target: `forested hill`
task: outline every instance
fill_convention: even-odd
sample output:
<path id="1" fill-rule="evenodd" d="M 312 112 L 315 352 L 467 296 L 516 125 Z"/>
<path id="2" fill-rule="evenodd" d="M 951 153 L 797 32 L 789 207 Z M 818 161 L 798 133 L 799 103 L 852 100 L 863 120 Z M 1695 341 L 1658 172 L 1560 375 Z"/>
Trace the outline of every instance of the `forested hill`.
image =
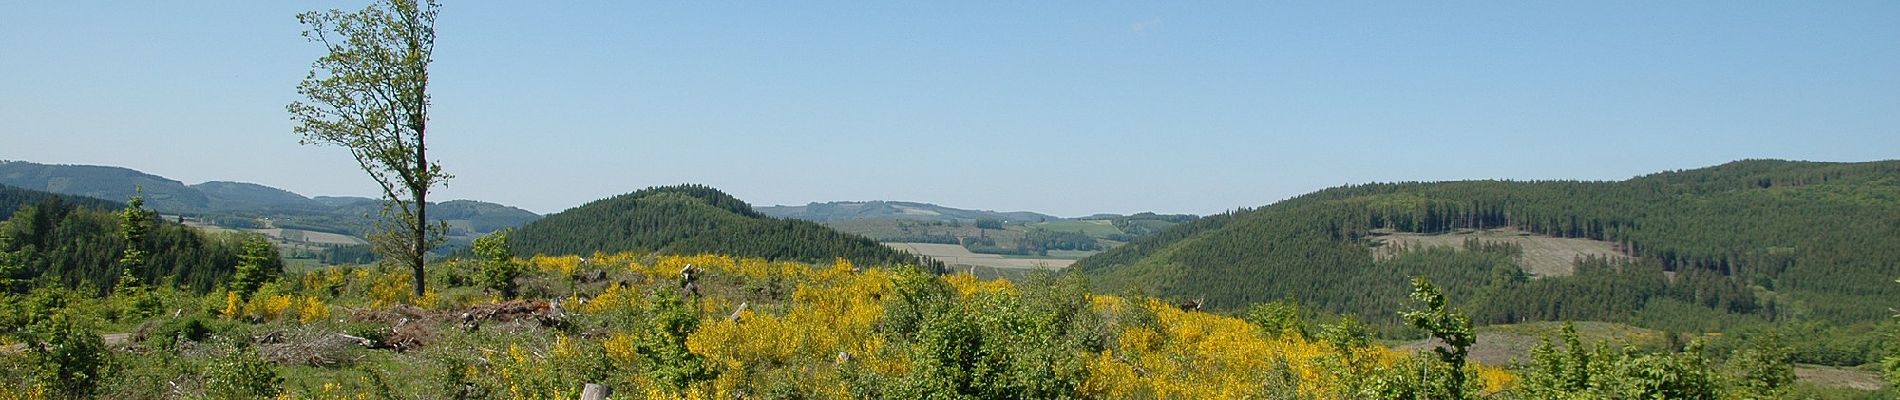
<path id="1" fill-rule="evenodd" d="M 122 235 L 121 211 L 126 205 L 108 201 L 0 186 L 0 263 L 0 293 L 24 291 L 23 283 L 43 279 L 90 293 L 105 293 L 121 273 L 121 258 L 129 244 Z M 257 235 L 232 232 L 208 233 L 160 218 L 154 218 L 141 246 L 147 260 L 138 277 L 146 282 L 171 284 L 201 293 L 223 286 L 239 264 L 246 240 L 263 241 Z M 275 274 L 281 272 L 283 263 L 274 248 L 264 244 L 265 270 Z"/>
<path id="2" fill-rule="evenodd" d="M 0 220 L 11 218 L 13 214 L 23 207 L 45 202 L 53 199 L 81 207 L 97 210 L 116 210 L 124 207 L 123 203 L 84 197 L 68 196 L 4 185 L 0 185 Z"/>
<path id="3" fill-rule="evenodd" d="M 710 187 L 695 185 L 679 185 L 645 189 L 593 202 L 546 217 L 521 228 L 510 237 L 511 250 L 519 254 L 591 254 L 595 252 L 655 252 L 686 255 L 708 253 L 821 263 L 841 256 L 861 265 L 915 264 L 924 261 L 881 245 L 864 237 L 842 233 L 809 221 L 771 218 L 755 211 L 745 202 Z"/>
<path id="4" fill-rule="evenodd" d="M 0 161 L 0 184 L 40 191 L 124 202 L 140 189 L 149 207 L 173 213 L 179 210 L 197 211 L 206 209 L 212 202 L 205 194 L 178 181 L 126 168 L 108 166 L 40 164 L 21 161 Z"/>
<path id="5" fill-rule="evenodd" d="M 1185 298 L 1204 296 L 1217 308 L 1291 297 L 1332 311 L 1388 316 L 1403 299 L 1406 278 L 1427 275 L 1463 297 L 1482 323 L 1544 319 L 1653 320 L 1687 324 L 1733 317 L 1778 321 L 1808 319 L 1843 324 L 1876 321 L 1891 315 L 1887 308 L 1900 302 L 1900 286 L 1892 283 L 1900 273 L 1900 161 L 1837 163 L 1746 160 L 1703 169 L 1659 173 L 1616 182 L 1547 181 L 1533 182 L 1485 181 L 1368 184 L 1327 189 L 1263 207 L 1208 217 L 1080 261 L 1076 268 L 1086 272 L 1101 289 L 1150 293 Z M 1515 268 L 1523 249 L 1481 243 L 1380 257 L 1374 247 L 1385 233 L 1440 233 L 1502 228 L 1557 237 L 1608 241 L 1635 261 L 1614 257 L 1578 261 L 1575 275 L 1533 279 Z"/>

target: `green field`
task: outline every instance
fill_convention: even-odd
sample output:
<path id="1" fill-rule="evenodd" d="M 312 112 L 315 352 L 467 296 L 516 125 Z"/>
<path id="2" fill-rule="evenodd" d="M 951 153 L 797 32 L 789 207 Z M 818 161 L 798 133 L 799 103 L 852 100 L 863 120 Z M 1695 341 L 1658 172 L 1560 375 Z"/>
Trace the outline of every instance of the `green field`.
<path id="1" fill-rule="evenodd" d="M 1080 232 L 1086 235 L 1097 238 L 1103 238 L 1124 233 L 1114 226 L 1110 220 L 1061 220 L 1026 224 L 1027 227 L 1060 232 Z"/>

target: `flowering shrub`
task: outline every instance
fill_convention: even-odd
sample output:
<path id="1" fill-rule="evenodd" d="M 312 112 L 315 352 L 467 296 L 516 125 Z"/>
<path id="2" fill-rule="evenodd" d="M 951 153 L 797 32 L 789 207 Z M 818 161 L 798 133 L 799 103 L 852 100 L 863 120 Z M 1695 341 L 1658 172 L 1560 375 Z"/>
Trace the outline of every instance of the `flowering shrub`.
<path id="1" fill-rule="evenodd" d="M 323 320 L 330 316 L 330 307 L 315 296 L 306 296 L 298 309 L 298 313 L 299 323 L 308 324 Z"/>
<path id="2" fill-rule="evenodd" d="M 1014 282 L 962 274 L 941 276 L 910 268 L 861 268 L 842 258 L 824 266 L 717 255 L 659 256 L 596 253 L 588 257 L 537 256 L 521 261 L 537 273 L 571 278 L 579 270 L 611 272 L 607 282 L 569 285 L 561 301 L 569 326 L 506 325 L 515 331 L 487 331 L 489 325 L 445 334 L 465 338 L 467 348 L 438 350 L 458 359 L 444 370 L 478 397 L 517 399 L 576 399 L 584 383 L 611 383 L 618 398 L 893 398 L 956 395 L 976 397 L 1183 398 L 1279 398 L 1356 399 L 1404 392 L 1404 377 L 1430 367 L 1426 359 L 1372 345 L 1349 326 L 1337 329 L 1348 333 L 1263 332 L 1260 326 L 1239 318 L 1182 309 L 1159 300 L 1088 294 L 1085 282 L 1055 279 Z M 281 293 L 269 284 L 248 303 L 228 296 L 224 305 L 231 317 L 316 323 L 332 316 L 322 291 L 345 294 L 331 300 L 364 299 L 372 309 L 410 302 L 426 309 L 456 309 L 433 290 L 415 298 L 407 272 L 332 268 L 302 276 L 303 288 L 319 293 Z M 1516 376 L 1501 369 L 1479 366 L 1473 376 L 1486 396 L 1515 385 Z M 699 270 L 700 295 L 682 294 L 679 272 L 689 264 Z M 468 301 L 472 289 L 444 287 L 459 302 Z M 297 393 L 298 397 L 345 398 L 326 386 L 322 393 Z"/>

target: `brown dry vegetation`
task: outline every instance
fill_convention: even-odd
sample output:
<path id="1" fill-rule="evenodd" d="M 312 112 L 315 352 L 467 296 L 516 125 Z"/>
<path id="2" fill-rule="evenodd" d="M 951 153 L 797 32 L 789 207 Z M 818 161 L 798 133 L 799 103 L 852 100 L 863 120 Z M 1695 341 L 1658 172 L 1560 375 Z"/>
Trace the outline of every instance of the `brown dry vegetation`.
<path id="1" fill-rule="evenodd" d="M 1535 277 L 1556 276 L 1567 276 L 1574 273 L 1574 259 L 1591 256 L 1625 259 L 1630 258 L 1616 243 L 1576 238 L 1560 238 L 1533 234 L 1513 229 L 1471 230 L 1442 234 L 1388 233 L 1372 238 L 1377 245 L 1374 249 L 1376 257 L 1384 259 L 1405 250 L 1439 246 L 1460 248 L 1467 239 L 1476 238 L 1484 241 L 1511 243 L 1523 247 L 1523 255 L 1517 260 L 1519 265 Z"/>
<path id="2" fill-rule="evenodd" d="M 1887 383 L 1883 380 L 1880 374 L 1870 371 L 1848 368 L 1811 365 L 1796 365 L 1795 373 L 1799 381 L 1822 386 L 1847 388 L 1865 391 L 1873 391 L 1886 387 Z"/>

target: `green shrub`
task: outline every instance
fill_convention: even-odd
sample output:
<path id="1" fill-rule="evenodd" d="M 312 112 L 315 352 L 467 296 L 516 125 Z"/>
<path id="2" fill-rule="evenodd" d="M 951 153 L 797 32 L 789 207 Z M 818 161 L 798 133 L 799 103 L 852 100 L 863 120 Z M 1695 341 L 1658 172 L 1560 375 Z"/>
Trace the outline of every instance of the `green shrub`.
<path id="1" fill-rule="evenodd" d="M 473 243 L 473 252 L 479 257 L 481 264 L 479 280 L 485 287 L 499 291 L 504 298 L 513 298 L 517 293 L 517 285 L 515 280 L 525 271 L 526 266 L 514 260 L 508 249 L 508 237 L 510 230 L 501 230 L 476 239 Z"/>
<path id="2" fill-rule="evenodd" d="M 241 299 L 248 300 L 264 283 L 273 279 L 267 266 L 276 255 L 270 243 L 262 237 L 253 235 L 246 238 L 242 243 L 243 253 L 239 256 L 240 262 L 235 267 L 235 271 L 230 279 L 229 290 L 238 294 Z"/>
<path id="3" fill-rule="evenodd" d="M 649 299 L 651 306 L 647 313 L 648 317 L 646 328 L 638 334 L 634 348 L 651 376 L 675 389 L 682 390 L 696 382 L 714 379 L 718 372 L 706 364 L 702 356 L 692 353 L 685 346 L 686 340 L 698 327 L 699 320 L 691 304 L 687 303 L 673 290 L 657 290 Z"/>
<path id="4" fill-rule="evenodd" d="M 1630 346 L 1613 347 L 1603 342 L 1587 345 L 1582 343 L 1573 327 L 1566 324 L 1560 336 L 1562 349 L 1548 339 L 1533 350 L 1530 363 L 1521 367 L 1520 375 L 1524 378 L 1515 391 L 1524 398 L 1632 398 L 1709 399 L 1722 398 L 1723 391 L 1718 381 L 1719 376 L 1702 355 L 1704 351 L 1700 340 L 1690 342 L 1683 351 L 1674 353 L 1642 352 Z"/>
<path id="5" fill-rule="evenodd" d="M 220 399 L 257 399 L 274 397 L 282 392 L 283 381 L 271 364 L 262 359 L 254 349 L 246 347 L 226 354 L 212 361 L 206 369 L 206 393 L 208 397 Z"/>
<path id="6" fill-rule="evenodd" d="M 164 322 L 147 334 L 147 345 L 155 348 L 175 351 L 180 341 L 203 342 L 212 337 L 226 332 L 232 329 L 234 323 L 227 321 L 201 315 L 193 315 L 180 318 L 168 320 Z"/>
<path id="7" fill-rule="evenodd" d="M 1790 350 L 1782 344 L 1779 336 L 1771 334 L 1755 338 L 1750 347 L 1734 352 L 1727 361 L 1728 369 L 1735 375 L 1736 384 L 1745 396 L 1759 398 L 1779 398 L 1787 388 L 1793 384 L 1796 378 L 1791 361 Z"/>
<path id="8" fill-rule="evenodd" d="M 42 385 L 54 393 L 66 397 L 89 397 L 95 393 L 101 378 L 108 370 L 107 351 L 98 333 L 84 316 L 70 309 L 59 309 L 41 320 L 28 326 L 23 335 L 37 371 L 36 378 Z"/>
<path id="9" fill-rule="evenodd" d="M 109 373 L 110 365 L 107 350 L 97 331 L 89 309 L 78 294 L 56 287 L 36 289 L 26 298 L 8 298 L 5 305 L 6 314 L 0 317 L 0 331 L 24 346 L 27 351 L 27 368 L 35 384 L 46 389 L 53 397 L 88 398 L 96 394 L 101 377 Z"/>

